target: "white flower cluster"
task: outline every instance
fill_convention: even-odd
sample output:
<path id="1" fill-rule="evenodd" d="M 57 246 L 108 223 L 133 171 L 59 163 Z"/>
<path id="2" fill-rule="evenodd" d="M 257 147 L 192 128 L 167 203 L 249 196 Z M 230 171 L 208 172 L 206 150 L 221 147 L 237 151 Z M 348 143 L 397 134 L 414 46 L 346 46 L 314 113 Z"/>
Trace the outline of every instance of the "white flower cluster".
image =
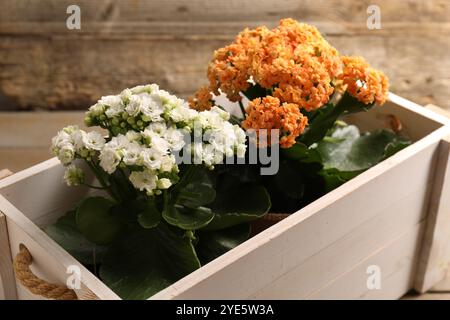
<path id="1" fill-rule="evenodd" d="M 101 134 L 94 131 L 90 132 L 86 132 L 80 129 L 76 126 L 69 126 L 62 129 L 52 140 L 52 151 L 64 165 L 68 165 L 76 158 L 81 158 L 89 160 L 101 150 L 105 144 L 105 140 Z"/>
<path id="2" fill-rule="evenodd" d="M 190 121 L 194 119 L 197 114 L 197 112 L 189 108 L 185 101 L 161 89 L 155 84 L 139 86 L 129 89 L 125 89 L 118 95 L 103 96 L 95 105 L 91 106 L 86 115 L 85 121 L 88 126 L 97 125 L 107 129 L 114 135 L 121 133 L 125 135 L 128 130 L 142 131 L 152 122 L 171 121 L 180 126 L 188 125 Z"/>
<path id="3" fill-rule="evenodd" d="M 203 163 L 210 167 L 223 162 L 224 157 L 231 157 L 235 155 L 241 158 L 245 156 L 246 148 L 246 136 L 244 131 L 237 125 L 233 125 L 228 121 L 230 116 L 229 113 L 217 107 L 213 107 L 211 110 L 199 112 L 198 116 L 194 125 L 194 137 L 199 124 L 202 134 L 202 140 L 198 142 L 196 141 L 189 145 L 189 150 L 193 157 L 195 163 Z"/>
<path id="4" fill-rule="evenodd" d="M 76 186 L 84 183 L 84 171 L 71 163 L 78 158 L 85 159 L 89 161 L 98 154 L 105 144 L 105 140 L 100 133 L 94 131 L 90 132 L 86 132 L 80 129 L 76 126 L 69 126 L 62 129 L 52 140 L 52 152 L 56 155 L 63 165 L 68 166 L 64 175 L 64 179 L 69 186 Z"/>
<path id="5" fill-rule="evenodd" d="M 190 108 L 186 102 L 152 84 L 123 90 L 119 95 L 102 97 L 96 104 L 90 107 L 85 119 L 86 124 L 92 126 L 97 125 L 108 130 L 110 134 L 106 142 L 100 134 L 93 132 L 87 133 L 75 127 L 65 127 L 53 140 L 53 151 L 64 165 L 69 165 L 76 157 L 95 162 L 108 174 L 113 174 L 118 168 L 127 169 L 128 177 L 134 187 L 151 195 L 160 193 L 159 190 L 166 189 L 178 181 L 178 168 L 175 155 L 176 152 L 182 153 L 185 163 L 204 164 L 211 168 L 216 164 L 222 163 L 224 158 L 233 156 L 244 157 L 246 149 L 246 133 L 237 125 L 232 125 L 229 121 L 229 113 L 217 107 L 207 111 L 198 112 Z M 78 177 L 74 168 L 66 176 Z M 77 180 L 73 178 L 70 183 L 75 184 Z M 193 136 L 195 141 L 190 141 Z"/>
<path id="6" fill-rule="evenodd" d="M 70 186 L 77 186 L 83 184 L 85 181 L 85 176 L 83 170 L 79 168 L 72 164 L 68 166 L 65 172 L 64 176 L 64 180 L 65 180 L 67 185 Z"/>
<path id="7" fill-rule="evenodd" d="M 183 133 L 175 127 L 167 127 L 165 122 L 151 123 L 144 131 L 139 132 L 130 131 L 124 135 L 120 134 L 114 137 L 106 144 L 99 154 L 100 165 L 107 173 L 111 174 L 115 172 L 119 166 L 129 168 L 131 172 L 129 178 L 134 187 L 151 195 L 157 190 L 170 188 L 172 182 L 178 180 L 178 169 L 173 152 L 181 149 L 184 146 Z"/>

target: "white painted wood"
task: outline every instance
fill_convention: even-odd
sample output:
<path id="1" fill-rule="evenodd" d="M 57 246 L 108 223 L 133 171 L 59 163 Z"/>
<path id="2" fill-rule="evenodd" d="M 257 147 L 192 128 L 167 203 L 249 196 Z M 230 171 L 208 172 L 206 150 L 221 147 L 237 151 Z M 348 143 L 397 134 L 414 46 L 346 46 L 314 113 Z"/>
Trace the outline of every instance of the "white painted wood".
<path id="1" fill-rule="evenodd" d="M 368 257 L 322 287 L 307 297 L 307 299 L 374 299 L 378 298 L 389 299 L 397 299 L 406 293 L 412 285 L 415 261 L 420 249 L 420 242 L 425 224 L 426 223 L 422 222 L 409 228 L 385 245 L 370 253 Z M 381 281 L 381 289 L 368 289 L 367 282 L 369 275 L 367 272 L 369 266 L 378 266 L 380 271 Z M 400 274 L 404 274 L 403 278 Z"/>
<path id="2" fill-rule="evenodd" d="M 350 123 L 357 124 L 361 131 L 365 131 L 374 130 L 380 128 L 390 128 L 389 117 L 393 115 L 400 119 L 403 128 L 401 133 L 415 142 L 444 125 L 450 125 L 450 120 L 443 116 L 426 109 L 410 101 L 404 99 L 390 92 L 388 102 L 383 106 L 373 108 L 367 112 L 348 115 L 343 119 Z"/>
<path id="3" fill-rule="evenodd" d="M 410 280 L 415 269 L 418 230 L 407 233 L 426 217 L 437 152 L 440 141 L 450 133 L 446 120 L 430 111 L 391 95 L 391 103 L 388 111 L 400 117 L 417 142 L 331 192 L 289 217 L 155 295 L 151 299 L 198 298 L 246 298 L 255 297 L 270 298 L 274 297 L 293 298 L 309 296 L 336 283 L 343 277 L 352 276 L 352 271 L 376 254 L 386 255 L 383 265 L 395 264 L 394 252 L 403 252 L 399 257 L 412 257 L 400 268 L 392 271 L 385 282 L 387 290 L 377 294 L 360 291 L 351 292 L 344 298 L 394 298 L 406 293 L 413 285 Z M 72 257 L 43 233 L 35 224 L 44 225 L 54 220 L 87 193 L 81 188 L 67 188 L 61 183 L 62 169 L 55 158 L 45 162 L 0 181 L 0 210 L 6 214 L 12 251 L 16 254 L 19 243 L 24 243 L 36 258 L 36 272 L 47 280 L 65 282 L 65 271 L 68 265 L 77 263 Z M 118 298 L 115 294 L 82 266 L 83 283 L 101 298 Z M 369 125 L 385 117 L 386 111 L 383 107 L 361 114 L 361 118 L 353 117 L 352 121 Z M 386 250 L 398 242 L 397 236 L 402 236 L 401 249 Z M 353 283 L 349 282 L 342 287 L 342 291 L 349 290 Z M 19 287 L 19 297 L 30 298 Z M 331 261 L 329 269 L 322 265 Z M 308 281 L 307 274 L 314 280 Z M 270 287 L 275 294 L 270 294 Z"/>
<path id="4" fill-rule="evenodd" d="M 31 220 L 39 226 L 43 226 L 56 220 L 62 214 L 73 207 L 76 202 L 92 192 L 92 191 L 85 187 L 69 188 L 62 179 L 65 168 L 61 166 L 57 158 L 52 158 L 35 166 L 19 172 L 0 181 L 0 193 L 11 203 Z M 87 169 L 86 171 L 88 183 L 91 183 L 93 178 Z M 83 163 L 78 163 L 80 167 L 84 168 Z M 40 193 L 35 191 L 40 189 Z"/>
<path id="5" fill-rule="evenodd" d="M 2 196 L 0 196 L 0 210 L 6 214 L 9 237 L 12 255 L 14 257 L 18 252 L 19 243 L 22 243 L 26 245 L 33 257 L 33 263 L 31 267 L 33 271 L 37 276 L 49 281 L 56 283 L 64 284 L 69 275 L 66 272 L 67 268 L 74 265 L 79 267 L 81 272 L 81 282 L 102 299 L 117 299 L 118 297 L 95 276 L 71 256 L 17 209 Z M 39 297 L 31 294 L 17 282 L 17 291 L 19 299 L 38 299 Z"/>
<path id="6" fill-rule="evenodd" d="M 414 294 L 407 295 L 403 297 L 402 296 L 402 300 L 450 300 L 450 293 L 427 293 L 429 294 L 424 294 L 420 295 Z"/>
<path id="7" fill-rule="evenodd" d="M 3 169 L 1 170 L 0 171 L 0 179 L 2 179 L 6 177 L 11 175 L 13 173 L 9 170 L 7 169 Z"/>
<path id="8" fill-rule="evenodd" d="M 450 135 L 441 141 L 439 148 L 431 199 L 429 207 L 429 216 L 427 222 L 427 230 L 425 234 L 421 256 L 419 260 L 419 267 L 415 285 L 415 289 L 422 293 L 427 291 L 435 284 L 442 280 L 445 276 L 450 263 Z"/>
<path id="9" fill-rule="evenodd" d="M 12 267 L 12 261 L 9 242 L 8 236 L 8 232 L 6 222 L 6 218 L 4 214 L 0 212 L 0 300 L 8 299 L 9 300 L 17 298 L 15 283 L 14 278 L 14 273 Z"/>
<path id="10" fill-rule="evenodd" d="M 405 198 L 419 188 L 427 186 L 430 181 L 430 172 L 434 162 L 433 154 L 443 133 L 437 131 L 418 142 L 411 148 L 404 149 L 386 161 L 372 168 L 265 231 L 233 250 L 227 253 L 157 294 L 153 298 L 171 299 L 171 298 L 191 299 L 196 297 L 203 298 L 247 298 L 279 278 L 321 250 L 353 231 L 360 225 L 384 211 L 389 212 L 393 215 L 398 214 L 399 209 L 395 207 L 395 203 Z M 425 192 L 419 196 L 422 200 L 421 205 L 417 210 L 425 210 L 428 199 Z M 297 298 L 293 292 L 293 296 L 283 296 L 287 298 Z M 210 288 L 220 288 L 212 292 Z M 405 176 L 409 183 L 405 184 Z"/>
<path id="11" fill-rule="evenodd" d="M 450 292 L 450 268 L 447 267 L 447 269 L 444 278 L 432 287 L 429 291 L 432 292 Z"/>
<path id="12" fill-rule="evenodd" d="M 384 247 L 402 234 L 414 227 L 423 220 L 426 213 L 423 209 L 424 199 L 421 195 L 426 194 L 426 182 L 422 185 L 418 184 L 416 189 L 398 200 L 389 199 L 384 206 L 377 207 L 376 215 L 371 219 L 349 230 L 345 236 L 337 240 L 322 250 L 316 252 L 304 262 L 300 264 L 251 297 L 257 299 L 268 299 L 272 298 L 283 299 L 302 299 L 313 293 L 318 288 L 324 286 L 367 258 L 368 256 Z M 299 235 L 297 251 L 303 251 L 310 243 L 302 243 L 303 239 Z M 327 227 L 332 228 L 336 223 L 334 217 L 329 217 L 329 222 Z M 355 207 L 355 213 L 364 214 Z M 352 217 L 348 213 L 348 219 Z"/>

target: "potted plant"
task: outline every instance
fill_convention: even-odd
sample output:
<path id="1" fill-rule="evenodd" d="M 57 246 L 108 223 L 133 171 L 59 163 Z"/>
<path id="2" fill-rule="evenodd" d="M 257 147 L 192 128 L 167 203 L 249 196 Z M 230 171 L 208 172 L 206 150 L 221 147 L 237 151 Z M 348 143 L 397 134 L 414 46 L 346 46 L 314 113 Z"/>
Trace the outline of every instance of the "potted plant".
<path id="1" fill-rule="evenodd" d="M 246 286 L 250 296 L 263 297 L 265 285 L 279 293 L 277 286 L 299 276 L 303 262 L 321 250 L 329 257 L 331 253 L 324 249 L 327 243 L 350 244 L 343 237 L 349 229 L 360 235 L 366 229 L 371 232 L 380 222 L 369 220 L 383 210 L 380 206 L 359 216 L 348 207 L 348 196 L 361 202 L 358 184 L 375 185 L 375 177 L 365 176 L 349 185 L 353 191 L 332 202 L 332 191 L 364 172 L 411 144 L 411 140 L 402 131 L 402 124 L 392 109 L 395 124 L 388 129 L 380 127 L 367 131 L 349 123 L 353 115 L 365 113 L 376 105 L 383 105 L 388 98 L 388 80 L 382 72 L 374 69 L 361 57 L 341 56 L 321 35 L 315 27 L 286 18 L 273 30 L 263 27 L 241 32 L 232 44 L 217 50 L 208 67 L 209 86 L 201 87 L 189 104 L 152 84 L 123 90 L 120 94 L 102 97 L 86 114 L 86 125 L 100 127 L 105 134 L 95 131 L 88 132 L 72 126 L 62 129 L 52 141 L 52 151 L 65 167 L 64 179 L 69 186 L 83 186 L 83 193 L 55 223 L 46 226 L 45 232 L 121 298 L 136 299 L 176 296 L 177 292 L 186 297 L 211 290 L 211 284 L 225 281 L 219 275 L 236 275 L 237 269 L 254 266 L 271 271 L 268 281 L 256 273 L 256 287 Z M 291 249 L 293 239 L 317 239 L 309 248 L 292 255 L 279 246 L 286 242 Z M 367 245 L 367 250 L 341 259 L 345 272 L 377 248 Z M 288 216 L 269 237 L 270 229 L 243 244 L 249 237 Z M 328 228 L 323 216 L 338 224 L 328 237 L 317 237 Z M 278 256 L 280 260 L 259 264 L 277 249 L 288 256 Z M 427 199 L 424 189 L 413 189 L 422 202 L 413 204 L 417 210 Z M 443 132 L 422 146 L 436 146 Z M 239 111 L 229 114 L 230 101 L 239 104 Z M 199 277 L 196 270 L 206 264 L 209 271 Z M 240 254 L 221 256 L 239 245 Z M 308 223 L 306 212 L 310 212 L 313 229 L 306 231 Z M 385 238 L 366 237 L 377 244 L 384 243 Z M 431 172 L 424 169 L 419 178 L 425 181 Z M 336 216 L 332 216 L 323 203 L 335 208 Z M 411 215 L 411 227 L 416 228 L 416 215 Z M 337 266 L 327 277 L 341 272 Z M 290 215 L 296 212 L 297 219 L 290 219 Z M 397 195 L 403 205 L 403 193 Z M 174 282 L 184 289 L 178 292 Z M 346 209 L 339 207 L 341 202 L 347 205 Z M 390 239 L 395 229 L 385 236 Z M 298 292 L 289 287 L 285 292 Z M 326 284 L 317 282 L 319 288 Z M 229 102 L 222 102 L 225 95 Z"/>

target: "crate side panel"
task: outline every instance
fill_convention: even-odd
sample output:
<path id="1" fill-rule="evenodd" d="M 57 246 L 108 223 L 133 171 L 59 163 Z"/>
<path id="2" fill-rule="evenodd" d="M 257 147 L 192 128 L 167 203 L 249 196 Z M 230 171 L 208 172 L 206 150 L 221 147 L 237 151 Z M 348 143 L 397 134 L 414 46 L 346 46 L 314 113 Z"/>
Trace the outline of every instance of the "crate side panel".
<path id="1" fill-rule="evenodd" d="M 352 114 L 345 116 L 343 120 L 351 124 L 356 124 L 361 131 L 369 131 L 383 128 L 392 129 L 393 116 L 401 123 L 401 134 L 406 136 L 414 141 L 418 141 L 439 128 L 442 127 L 445 119 L 441 120 L 442 117 L 435 115 L 440 119 L 434 119 L 434 114 L 429 114 L 432 112 L 411 102 L 406 100 L 406 103 L 412 104 L 415 107 L 407 108 L 392 101 L 388 101 L 384 106 L 376 106 L 367 112 L 363 112 Z M 421 113 L 415 112 L 415 111 L 420 111 Z M 418 106 L 420 109 L 416 110 Z"/>
<path id="2" fill-rule="evenodd" d="M 19 245 L 24 244 L 29 250 L 33 258 L 31 269 L 38 277 L 50 282 L 64 285 L 71 274 L 67 273 L 69 267 L 75 266 L 79 268 L 80 272 L 80 276 L 81 288 L 75 290 L 77 291 L 87 287 L 102 299 L 119 299 L 112 291 L 75 259 L 25 217 L 10 204 L 0 197 L 0 210 L 5 213 L 7 220 L 8 234 L 13 259 L 19 251 Z M 40 299 L 40 297 L 32 294 L 16 280 L 17 293 L 18 299 Z"/>
<path id="3" fill-rule="evenodd" d="M 313 292 L 349 270 L 375 252 L 386 246 L 400 235 L 415 226 L 424 219 L 424 207 L 423 188 L 417 188 L 403 198 L 398 200 L 387 209 L 382 211 L 372 219 L 359 226 L 343 237 L 321 251 L 312 256 L 304 262 L 252 296 L 257 299 L 288 299 L 292 298 L 299 299 L 304 298 Z"/>
<path id="4" fill-rule="evenodd" d="M 26 178 L 20 178 L 21 173 L 18 173 L 19 179 L 15 182 L 0 188 L 0 194 L 31 220 L 39 226 L 45 226 L 54 221 L 65 212 L 74 207 L 75 203 L 91 192 L 88 188 L 82 187 L 68 187 L 63 180 L 65 167 L 56 163 L 48 167 L 45 162 L 27 170 Z M 86 182 L 91 183 L 93 178 L 88 173 Z M 14 179 L 16 175 L 6 178 L 9 179 Z"/>
<path id="5" fill-rule="evenodd" d="M 354 231 L 357 227 L 379 215 L 389 211 L 393 216 L 396 212 L 391 210 L 401 200 L 415 193 L 419 199 L 416 210 L 423 210 L 427 207 L 431 172 L 435 159 L 435 153 L 438 143 L 434 142 L 395 165 L 389 166 L 394 159 L 390 158 L 383 163 L 387 170 L 381 174 L 371 177 L 372 168 L 359 179 L 368 179 L 356 189 L 348 193 L 344 192 L 346 185 L 321 198 L 322 203 L 332 198 L 333 202 L 312 213 L 308 212 L 318 203 L 308 206 L 269 229 L 212 262 L 208 265 L 178 282 L 153 297 L 166 299 L 177 298 L 247 298 L 276 281 L 281 277 L 338 240 Z M 343 192 L 344 196 L 337 197 L 338 192 Z M 299 220 L 305 214 L 307 218 Z M 356 182 L 351 180 L 354 186 Z"/>
<path id="6" fill-rule="evenodd" d="M 420 247 L 425 224 L 424 221 L 407 230 L 385 246 L 380 248 L 358 264 L 307 297 L 308 299 L 396 299 L 404 295 L 413 285 L 413 276 Z M 378 267 L 380 278 L 380 287 L 368 287 L 367 282 L 373 283 L 369 277 L 374 275 L 373 266 Z"/>

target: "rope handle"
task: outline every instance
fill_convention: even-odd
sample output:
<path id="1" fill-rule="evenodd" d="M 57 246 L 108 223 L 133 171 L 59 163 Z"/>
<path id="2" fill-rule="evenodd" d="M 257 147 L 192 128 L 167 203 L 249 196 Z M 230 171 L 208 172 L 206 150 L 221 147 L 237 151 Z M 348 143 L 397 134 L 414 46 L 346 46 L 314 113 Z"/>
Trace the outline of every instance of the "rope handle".
<path id="1" fill-rule="evenodd" d="M 32 257 L 25 245 L 21 244 L 19 246 L 19 252 L 16 256 L 13 262 L 13 268 L 17 278 L 24 287 L 34 294 L 42 296 L 48 299 L 63 300 L 78 300 L 77 296 L 74 290 L 70 289 L 65 286 L 53 284 L 39 278 L 31 271 L 30 266 L 32 262 Z"/>

